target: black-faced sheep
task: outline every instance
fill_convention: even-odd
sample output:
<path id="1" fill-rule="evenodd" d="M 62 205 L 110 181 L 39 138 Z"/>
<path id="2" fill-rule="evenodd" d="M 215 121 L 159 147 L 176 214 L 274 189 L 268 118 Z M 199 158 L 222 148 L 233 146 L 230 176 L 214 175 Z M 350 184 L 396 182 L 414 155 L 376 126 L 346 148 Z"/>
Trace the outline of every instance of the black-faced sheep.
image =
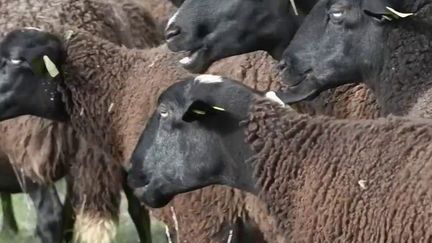
<path id="1" fill-rule="evenodd" d="M 103 144 L 104 151 L 110 151 L 115 161 L 123 161 L 128 159 L 137 140 L 139 134 L 147 120 L 148 112 L 154 106 L 157 95 L 164 89 L 180 78 L 189 75 L 176 66 L 178 57 L 174 54 L 170 53 L 164 47 L 145 51 L 129 50 L 125 48 L 119 48 L 107 42 L 94 37 L 81 31 L 75 30 L 75 34 L 67 42 L 67 62 L 64 68 L 66 89 L 71 92 L 64 92 L 70 99 L 67 104 L 71 105 L 71 122 L 82 134 L 90 136 L 91 139 L 98 140 L 95 144 Z M 221 61 L 219 73 L 229 75 L 240 75 L 247 85 L 267 90 L 277 86 L 277 77 L 272 73 L 269 56 L 257 54 L 232 59 L 241 69 L 235 67 L 228 62 L 225 67 Z M 334 112 L 346 116 L 351 114 L 346 104 L 350 100 L 347 95 L 346 99 L 339 100 L 335 98 L 331 100 L 336 107 L 328 107 L 324 104 L 318 108 L 325 108 L 326 112 Z M 197 206 L 194 211 L 199 216 L 216 218 L 213 222 L 222 222 L 224 218 L 233 218 L 220 213 L 227 211 L 223 208 L 213 210 L 216 214 L 204 212 Z M 185 227 L 180 226 L 180 230 L 202 235 L 204 233 L 194 229 L 207 229 L 209 225 L 200 225 L 195 228 L 189 226 L 186 221 L 198 226 L 199 222 L 191 222 L 190 216 L 184 214 Z M 175 210 L 179 219 L 186 205 L 173 201 L 174 209 L 178 206 L 179 210 Z M 207 200 L 203 197 L 210 197 L 214 190 L 196 192 L 201 193 L 202 205 L 206 205 Z M 164 222 L 171 221 L 170 225 L 174 226 L 172 213 L 169 209 L 164 212 Z M 248 205 L 241 204 L 233 206 L 232 213 L 244 212 Z M 3 77 L 6 83 L 13 80 L 13 75 L 21 76 L 20 72 L 15 72 Z M 249 213 L 249 217 L 262 220 L 263 214 Z M 48 35 L 41 34 L 44 42 L 58 38 Z M 28 50 L 20 46 L 18 52 L 27 57 Z M 55 32 L 61 37 L 67 29 L 56 28 Z M 257 82 L 261 77 L 269 83 L 265 85 Z M 233 193 L 225 193 L 221 187 L 221 194 L 232 195 L 241 195 Z M 211 233 L 205 240 L 212 241 Z M 33 111 L 39 109 L 36 102 Z M 35 41 L 36 39 L 31 36 L 28 40 Z M 16 41 L 17 45 L 21 42 L 24 38 Z M 55 85 L 64 83 L 59 80 Z M 38 32 L 27 30 L 22 33 L 29 32 Z M 309 111 L 316 108 L 308 107 Z M 53 49 L 62 49 L 57 46 Z M 230 198 L 221 198 L 222 201 Z M 363 110 L 358 110 L 361 115 Z M 215 68 L 212 72 L 218 72 Z M 265 73 L 270 76 L 264 77 Z"/>
<path id="2" fill-rule="evenodd" d="M 299 114 L 290 108 L 282 107 L 283 103 L 271 92 L 265 94 L 256 92 L 237 82 L 223 78 L 210 80 L 198 76 L 175 84 L 161 94 L 157 106 L 146 127 L 132 156 L 133 166 L 130 175 L 130 183 L 136 187 L 136 192 L 144 202 L 155 207 L 163 206 L 177 194 L 214 184 L 228 185 L 253 193 L 261 198 L 277 221 L 277 228 L 287 242 L 369 242 L 388 241 L 403 242 L 408 241 L 427 242 L 432 240 L 431 212 L 432 192 L 431 185 L 432 153 L 432 129 L 428 120 L 422 119 L 411 120 L 391 117 L 374 120 L 338 120 L 326 117 L 314 117 Z"/>
<path id="3" fill-rule="evenodd" d="M 294 9 L 298 9 L 289 1 L 234 0 L 222 0 L 218 1 L 206 0 L 199 1 L 195 0 L 186 0 L 168 22 L 165 34 L 168 46 L 172 50 L 178 52 L 187 52 L 187 56 L 180 61 L 183 67 L 192 72 L 203 73 L 215 61 L 227 57 L 259 50 L 263 50 L 271 54 L 274 58 L 279 59 L 283 51 L 289 43 L 301 23 L 305 13 L 309 12 L 316 0 L 302 2 L 299 9 L 301 15 L 297 16 Z"/>
<path id="4" fill-rule="evenodd" d="M 430 47 L 432 43 L 432 36 L 427 26 L 431 24 L 432 2 L 428 0 L 402 1 L 379 0 L 345 1 L 335 1 L 321 0 L 309 15 L 284 54 L 285 70 L 285 81 L 295 86 L 289 88 L 283 98 L 288 102 L 299 100 L 318 93 L 323 90 L 343 84 L 361 80 L 373 91 L 384 114 L 388 114 L 418 116 L 428 118 L 432 117 L 429 107 L 432 83 L 432 51 Z"/>
<path id="5" fill-rule="evenodd" d="M 66 79 L 64 83 L 69 83 L 67 89 L 71 91 L 64 94 L 72 99 L 71 123 L 83 134 L 97 141 L 93 143 L 102 146 L 104 151 L 111 151 L 114 161 L 123 161 L 128 159 L 147 118 L 146 110 L 152 108 L 159 91 L 173 82 L 176 78 L 188 75 L 185 71 L 176 67 L 177 61 L 175 55 L 162 48 L 145 51 L 129 50 L 125 48 L 119 48 L 106 41 L 101 40 L 83 32 L 77 31 L 67 42 L 68 60 L 64 70 L 69 75 L 64 75 Z M 20 47 L 17 51 L 26 59 L 31 50 L 26 49 L 21 41 L 13 41 Z M 2 77 L 8 79 L 19 73 L 14 72 Z M 168 211 L 166 218 L 172 220 L 172 213 Z M 42 34 L 33 30 L 27 30 L 23 32 Z M 56 41 L 48 41 L 50 46 L 55 46 Z M 33 42 L 38 40 L 33 38 L 23 38 Z M 114 113 L 122 114 L 126 113 L 130 116 L 119 116 Z M 218 218 L 223 218 L 224 215 L 211 215 Z M 58 80 L 57 85 L 63 82 Z M 28 76 L 26 81 L 31 81 Z M 112 129 L 106 130 L 106 126 Z M 84 126 L 81 122 L 88 124 Z M 217 211 L 218 214 L 224 211 Z M 44 39 L 48 36 L 43 35 Z M 220 200 L 228 200 L 224 198 Z"/>
<path id="6" fill-rule="evenodd" d="M 17 26 L 32 26 L 43 27 L 50 23 L 65 23 L 73 25 L 88 31 L 93 34 L 99 36 L 119 45 L 124 45 L 130 47 L 142 48 L 151 47 L 159 44 L 162 38 L 150 14 L 142 6 L 126 1 L 120 4 L 116 3 L 103 3 L 99 1 L 75 1 L 63 0 L 61 1 L 52 1 L 48 3 L 37 1 L 8 1 L 0 2 L 1 10 L 0 28 L 3 34 Z M 85 242 L 95 242 L 95 237 L 102 242 L 107 238 L 114 235 L 114 221 L 117 217 L 119 196 L 118 188 L 112 185 L 112 181 L 94 183 L 96 178 L 103 178 L 103 176 L 83 176 L 75 175 L 76 178 L 88 178 L 92 183 L 79 179 L 73 185 L 74 191 L 72 195 L 76 212 L 79 213 L 76 236 Z M 132 215 L 138 229 L 140 237 L 144 242 L 149 236 L 148 227 L 142 214 L 135 209 Z M 16 123 L 10 123 L 6 125 L 10 131 L 20 123 L 25 123 L 27 137 L 35 136 L 43 131 L 37 131 L 38 124 L 33 125 L 28 123 L 33 118 L 17 118 Z M 97 165 L 92 166 L 96 162 L 91 162 L 82 155 L 81 160 L 73 164 L 70 172 L 75 173 L 92 170 L 96 174 L 101 172 L 95 172 Z M 33 168 L 26 159 L 25 161 L 15 161 L 16 167 L 23 166 L 27 168 L 26 172 L 30 172 Z M 44 168 L 37 172 L 41 172 L 49 168 L 50 161 L 45 161 Z M 132 193 L 126 193 L 129 201 L 134 200 Z M 91 153 L 98 153 L 88 149 L 87 156 L 92 157 Z M 55 145 L 57 137 L 53 136 L 51 142 Z M 15 141 L 7 140 L 16 145 L 21 138 Z M 45 126 L 49 127 L 52 122 L 47 121 Z M 7 118 L 7 113 L 3 113 L 2 119 Z M 15 153 L 23 147 L 17 146 Z M 42 164 L 34 164 L 35 168 Z M 57 150 L 53 147 L 50 152 Z M 44 179 L 49 181 L 49 176 Z M 22 130 L 16 129 L 22 134 Z M 96 183 L 100 187 L 94 187 Z M 28 85 L 28 89 L 33 88 Z M 132 208 L 136 207 L 130 204 Z M 147 229 L 144 231 L 140 228 Z"/>

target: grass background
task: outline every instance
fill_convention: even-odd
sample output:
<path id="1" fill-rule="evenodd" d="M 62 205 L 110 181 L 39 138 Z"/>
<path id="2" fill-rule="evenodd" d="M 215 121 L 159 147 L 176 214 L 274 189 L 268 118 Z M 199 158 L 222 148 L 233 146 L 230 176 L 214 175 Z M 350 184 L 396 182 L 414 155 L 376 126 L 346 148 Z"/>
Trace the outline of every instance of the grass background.
<path id="1" fill-rule="evenodd" d="M 14 194 L 12 197 L 15 215 L 19 228 L 19 233 L 15 235 L 8 234 L 4 232 L 0 232 L 0 243 L 23 243 L 38 242 L 34 235 L 36 216 L 33 205 L 29 197 L 24 194 Z M 116 239 L 113 243 L 137 243 L 139 240 L 136 230 L 127 212 L 127 202 L 123 194 L 121 209 L 121 214 Z M 165 234 L 165 225 L 152 218 L 152 233 L 153 243 L 168 243 Z M 64 200 L 65 185 L 64 181 L 60 181 L 56 185 L 62 200 Z M 0 226 L 2 226 L 3 213 L 0 209 L 0 215 L 1 221 Z"/>

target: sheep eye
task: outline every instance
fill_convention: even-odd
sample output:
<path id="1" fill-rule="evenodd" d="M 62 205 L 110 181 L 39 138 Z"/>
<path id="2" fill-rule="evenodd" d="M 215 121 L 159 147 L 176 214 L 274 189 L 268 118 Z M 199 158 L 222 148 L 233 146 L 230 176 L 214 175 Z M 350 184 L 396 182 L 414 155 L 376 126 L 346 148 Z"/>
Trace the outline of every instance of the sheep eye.
<path id="1" fill-rule="evenodd" d="M 161 117 L 165 118 L 168 117 L 169 113 L 168 109 L 167 109 L 164 107 L 162 107 L 159 112 Z"/>
<path id="2" fill-rule="evenodd" d="M 22 63 L 23 61 L 20 59 L 12 59 L 10 60 L 12 64 L 17 65 Z"/>

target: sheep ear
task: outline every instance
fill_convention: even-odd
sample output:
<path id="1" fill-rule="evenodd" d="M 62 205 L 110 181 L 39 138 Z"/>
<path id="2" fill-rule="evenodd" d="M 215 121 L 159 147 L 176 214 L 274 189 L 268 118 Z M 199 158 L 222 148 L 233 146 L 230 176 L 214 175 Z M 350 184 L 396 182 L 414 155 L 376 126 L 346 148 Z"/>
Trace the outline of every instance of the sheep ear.
<path id="1" fill-rule="evenodd" d="M 221 107 L 211 105 L 205 102 L 198 100 L 193 102 L 192 103 L 188 108 L 187 108 L 182 117 L 182 120 L 186 122 L 191 122 L 203 119 L 204 118 L 208 117 L 220 112 L 225 112 L 225 109 Z"/>
<path id="2" fill-rule="evenodd" d="M 404 13 L 396 10 L 398 6 L 391 1 L 389 0 L 385 1 L 381 0 L 370 0 L 365 2 L 364 9 L 365 14 L 374 18 L 381 22 L 388 21 L 392 21 L 406 18 L 411 16 L 415 14 L 413 13 Z"/>

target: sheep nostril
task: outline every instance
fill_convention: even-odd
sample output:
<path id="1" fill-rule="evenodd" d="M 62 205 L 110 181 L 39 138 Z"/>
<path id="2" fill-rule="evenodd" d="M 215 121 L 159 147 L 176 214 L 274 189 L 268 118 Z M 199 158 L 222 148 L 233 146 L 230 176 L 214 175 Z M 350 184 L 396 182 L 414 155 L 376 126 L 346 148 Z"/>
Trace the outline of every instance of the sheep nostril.
<path id="1" fill-rule="evenodd" d="M 181 28 L 177 26 L 173 25 L 172 25 L 168 27 L 165 33 L 165 36 L 166 40 L 167 40 L 176 36 L 180 34 L 181 32 Z"/>
<path id="2" fill-rule="evenodd" d="M 287 62 L 284 60 L 280 61 L 277 65 L 277 69 L 278 71 L 282 71 L 286 69 L 287 67 Z"/>

